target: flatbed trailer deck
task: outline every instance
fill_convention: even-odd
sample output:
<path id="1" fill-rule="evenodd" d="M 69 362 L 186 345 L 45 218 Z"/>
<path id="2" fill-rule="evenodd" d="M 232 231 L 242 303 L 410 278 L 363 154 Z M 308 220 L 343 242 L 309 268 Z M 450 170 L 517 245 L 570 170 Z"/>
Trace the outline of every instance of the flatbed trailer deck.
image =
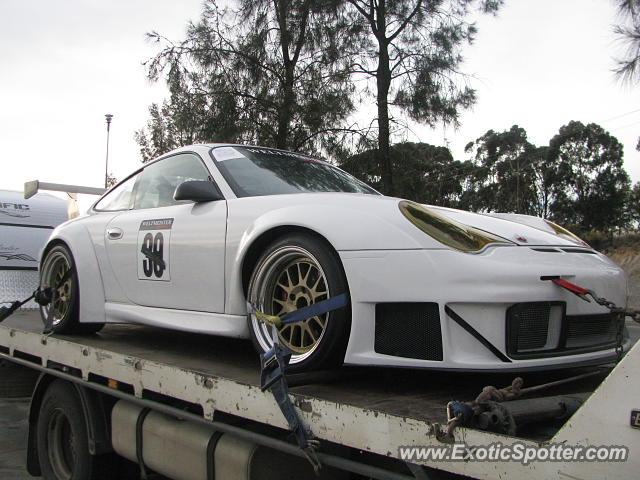
<path id="1" fill-rule="evenodd" d="M 272 395 L 259 388 L 259 361 L 250 342 L 135 325 L 107 325 L 99 334 L 66 336 L 62 335 L 42 336 L 42 320 L 37 312 L 19 312 L 0 325 L 0 357 L 68 379 L 74 376 L 83 387 L 98 389 L 110 388 L 122 398 L 127 397 L 170 405 L 178 402 L 196 407 L 195 414 L 210 422 L 224 422 L 231 418 L 286 431 L 287 424 Z M 398 448 L 402 446 L 442 446 L 441 432 L 446 423 L 446 405 L 450 400 L 472 401 L 485 385 L 507 386 L 516 374 L 466 373 L 344 367 L 338 371 L 306 376 L 291 376 L 290 394 L 301 417 L 315 438 L 359 452 L 365 452 L 403 464 Z M 584 465 L 572 463 L 562 465 L 543 463 L 525 465 L 515 462 L 466 462 L 422 460 L 415 463 L 477 478 L 536 478 L 547 478 L 561 466 L 569 478 L 593 478 L 582 474 Z M 533 447 L 544 441 L 576 441 L 585 436 L 576 420 L 591 403 L 592 397 L 564 427 L 556 426 L 544 439 L 538 431 L 516 437 L 459 427 L 455 432 L 456 441 L 476 445 L 524 443 Z M 607 372 L 539 394 L 544 396 L 586 392 L 598 392 L 611 378 L 604 379 Z M 570 374 L 564 370 L 521 374 L 527 387 L 580 373 L 573 369 Z M 640 351 L 637 347 L 615 370 L 639 364 Z M 609 472 L 611 478 L 632 478 L 621 475 L 611 475 L 611 464 L 601 463 L 595 469 Z M 373 478 L 414 478 L 392 473 L 393 466 L 387 474 Z M 628 387 L 632 396 L 639 388 L 636 382 Z M 602 422 L 610 421 L 608 413 Z"/>
<path id="2" fill-rule="evenodd" d="M 89 358 L 86 365 L 69 365 L 83 370 L 83 376 L 101 373 L 95 366 L 106 363 L 105 352 L 109 352 L 111 361 L 119 362 L 122 367 L 132 369 L 139 382 L 133 384 L 135 396 L 145 396 L 151 391 L 165 395 L 178 394 L 193 403 L 201 404 L 205 417 L 211 417 L 216 410 L 236 415 L 241 407 L 234 398 L 233 405 L 226 406 L 221 398 L 213 404 L 210 398 L 203 400 L 192 391 L 181 394 L 172 390 L 172 386 L 159 379 L 150 380 L 144 373 L 147 365 L 177 369 L 191 376 L 194 383 L 192 387 L 203 386 L 207 379 L 219 382 L 231 382 L 248 388 L 249 392 L 259 389 L 260 363 L 253 347 L 247 341 L 175 331 L 131 324 L 127 325 L 108 325 L 97 335 L 57 335 L 47 338 L 48 348 L 42 348 L 43 352 L 57 349 L 53 342 L 72 348 L 91 349 L 86 357 L 94 356 L 97 365 Z M 473 400 L 485 385 L 494 384 L 498 386 L 510 384 L 516 373 L 488 374 L 372 368 L 347 367 L 335 372 L 334 380 L 325 375 L 315 383 L 314 376 L 310 374 L 308 384 L 296 385 L 298 376 L 291 376 L 290 389 L 292 394 L 301 397 L 307 396 L 342 405 L 425 422 L 442 424 L 446 423 L 446 404 L 451 400 Z M 14 338 L 22 332 L 41 334 L 42 322 L 38 312 L 21 312 L 5 322 L 4 327 L 14 331 Z M 604 375 L 560 387 L 544 395 L 591 391 L 604 379 Z M 561 370 L 524 374 L 529 380 L 542 383 L 567 376 L 567 371 Z M 267 421 L 271 425 L 285 427 L 280 412 L 276 407 L 275 419 Z M 205 397 L 211 396 L 211 390 L 205 387 Z M 258 396 L 271 397 L 268 392 Z M 122 381 L 131 381 L 132 375 Z M 59 361 L 55 355 L 50 360 Z"/>

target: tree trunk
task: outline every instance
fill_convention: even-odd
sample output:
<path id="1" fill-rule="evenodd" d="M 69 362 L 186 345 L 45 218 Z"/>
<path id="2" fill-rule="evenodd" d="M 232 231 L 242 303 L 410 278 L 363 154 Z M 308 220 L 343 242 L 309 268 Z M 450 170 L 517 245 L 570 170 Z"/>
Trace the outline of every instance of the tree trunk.
<path id="1" fill-rule="evenodd" d="M 289 135 L 290 125 L 292 121 L 292 112 L 295 99 L 293 73 L 293 68 L 288 64 L 285 73 L 285 78 L 284 93 L 279 115 L 278 122 L 277 135 L 275 140 L 276 148 L 287 150 L 289 146 Z"/>
<path id="2" fill-rule="evenodd" d="M 291 40 L 291 36 L 287 22 L 287 2 L 274 0 L 274 6 L 280 31 L 280 46 L 283 57 L 283 64 L 285 72 L 284 78 L 282 102 L 279 107 L 275 144 L 276 148 L 287 150 L 289 143 L 289 139 L 290 127 L 292 119 L 293 106 L 295 101 L 294 82 L 294 76 L 295 64 L 292 60 L 290 50 Z"/>
<path id="3" fill-rule="evenodd" d="M 386 36 L 386 12 L 384 0 L 381 0 L 377 9 L 377 23 L 378 31 L 377 35 L 379 48 L 378 59 L 378 66 L 376 75 L 377 87 L 378 139 L 378 146 L 382 171 L 382 181 L 385 195 L 393 195 L 394 191 L 393 184 L 390 145 L 390 137 L 389 104 L 388 99 L 391 81 L 390 63 L 388 49 L 388 40 Z"/>

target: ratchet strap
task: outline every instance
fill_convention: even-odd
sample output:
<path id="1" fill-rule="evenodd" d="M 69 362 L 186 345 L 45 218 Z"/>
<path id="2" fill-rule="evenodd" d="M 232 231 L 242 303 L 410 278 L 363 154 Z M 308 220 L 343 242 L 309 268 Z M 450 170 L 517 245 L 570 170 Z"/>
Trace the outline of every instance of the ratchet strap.
<path id="1" fill-rule="evenodd" d="M 26 299 L 22 301 L 18 301 L 10 302 L 10 306 L 4 306 L 0 307 L 0 323 L 11 315 L 23 305 L 35 297 L 32 295 Z"/>
<path id="2" fill-rule="evenodd" d="M 272 326 L 279 327 L 290 323 L 294 323 L 306 320 L 312 317 L 321 315 L 346 306 L 349 302 L 349 294 L 344 293 L 307 306 L 288 313 L 282 316 L 267 315 L 254 308 L 254 313 L 259 320 L 264 323 Z"/>
<path id="3" fill-rule="evenodd" d="M 555 284 L 567 290 L 576 295 L 581 297 L 586 295 L 590 293 L 589 290 L 579 286 L 560 278 L 555 278 L 550 280 Z M 590 301 L 587 298 L 586 301 Z"/>
<path id="4" fill-rule="evenodd" d="M 11 302 L 10 306 L 6 306 L 0 307 L 0 323 L 10 316 L 21 307 L 32 299 L 41 306 L 46 306 L 55 301 L 58 294 L 58 289 L 66 282 L 70 279 L 75 272 L 73 267 L 67 270 L 55 287 L 49 287 L 42 289 L 39 286 L 34 292 L 34 293 L 24 300 Z M 48 334 L 52 332 L 53 313 L 53 309 L 49 309 L 48 315 L 45 323 L 44 334 Z"/>
<path id="5" fill-rule="evenodd" d="M 315 316 L 321 315 L 348 305 L 350 296 L 346 293 L 339 295 L 288 313 L 282 316 L 267 315 L 250 305 L 250 310 L 256 317 L 260 321 L 271 327 L 273 346 L 270 350 L 261 355 L 261 367 L 260 386 L 262 391 L 270 390 L 295 437 L 297 443 L 317 473 L 321 467 L 321 464 L 316 453 L 320 443 L 312 438 L 302 422 L 289 396 L 288 385 L 286 378 L 286 371 L 288 367 L 292 352 L 279 342 L 278 327 L 287 324 L 303 321 Z"/>

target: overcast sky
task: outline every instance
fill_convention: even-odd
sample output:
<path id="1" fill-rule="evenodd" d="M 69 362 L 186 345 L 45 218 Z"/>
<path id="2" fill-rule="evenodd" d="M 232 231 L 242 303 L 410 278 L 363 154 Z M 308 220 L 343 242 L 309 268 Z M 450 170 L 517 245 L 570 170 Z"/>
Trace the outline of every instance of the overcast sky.
<path id="1" fill-rule="evenodd" d="M 99 186 L 103 185 L 106 138 L 105 113 L 114 114 L 110 143 L 110 169 L 119 179 L 139 165 L 139 152 L 133 134 L 146 123 L 149 103 L 163 100 L 164 85 L 151 85 L 146 79 L 142 62 L 152 56 L 158 47 L 145 41 L 145 33 L 154 29 L 174 40 L 182 39 L 187 21 L 198 17 L 202 0 L 0 0 L 0 145 L 3 154 L 0 188 L 20 190 L 25 181 L 35 179 L 51 182 Z M 640 153 L 634 150 L 640 131 L 640 87 L 622 86 L 611 73 L 614 55 L 621 50 L 610 30 L 617 19 L 612 0 L 508 0 L 497 17 L 483 17 L 478 21 L 479 32 L 475 44 L 466 50 L 466 72 L 476 74 L 472 85 L 477 89 L 479 100 L 474 109 L 464 114 L 460 130 L 434 131 L 424 127 L 416 128 L 407 138 L 442 145 L 448 141 L 456 159 L 465 159 L 464 145 L 491 129 L 502 131 L 516 124 L 527 130 L 531 142 L 544 146 L 560 127 L 571 120 L 599 123 L 625 144 L 625 165 L 634 182 L 640 180 Z"/>

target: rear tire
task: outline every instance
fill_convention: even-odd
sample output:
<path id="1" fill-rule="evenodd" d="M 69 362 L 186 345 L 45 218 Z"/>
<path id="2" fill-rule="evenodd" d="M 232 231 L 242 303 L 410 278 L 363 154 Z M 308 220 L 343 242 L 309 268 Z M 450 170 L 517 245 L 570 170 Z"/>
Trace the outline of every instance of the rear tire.
<path id="1" fill-rule="evenodd" d="M 79 292 L 77 271 L 73 273 L 69 279 L 60 286 L 59 283 L 65 273 L 70 269 L 75 267 L 75 262 L 69 248 L 59 243 L 48 251 L 41 267 L 40 288 L 57 288 L 56 296 L 49 305 L 40 307 L 41 316 L 46 326 L 50 313 L 53 317 L 52 322 L 52 330 L 57 333 L 95 333 L 103 328 L 104 323 L 79 323 Z"/>
<path id="2" fill-rule="evenodd" d="M 113 476 L 111 463 L 113 456 L 108 454 L 96 456 L 90 454 L 88 448 L 88 434 L 84 412 L 77 393 L 72 384 L 59 380 L 55 380 L 49 386 L 42 400 L 38 417 L 36 435 L 38 458 L 42 475 L 47 480 L 104 480 Z"/>
<path id="3" fill-rule="evenodd" d="M 250 279 L 247 294 L 248 301 L 263 312 L 272 315 L 280 315 L 349 291 L 348 286 L 338 257 L 334 250 L 321 239 L 307 234 L 290 234 L 278 239 L 268 246 L 257 262 Z M 288 371 L 297 372 L 331 368 L 342 364 L 350 332 L 351 310 L 349 306 L 298 323 L 286 325 L 279 329 L 279 342 L 293 352 Z M 258 352 L 263 353 L 272 347 L 271 327 L 260 322 L 254 315 L 249 315 L 248 322 L 251 338 Z"/>

